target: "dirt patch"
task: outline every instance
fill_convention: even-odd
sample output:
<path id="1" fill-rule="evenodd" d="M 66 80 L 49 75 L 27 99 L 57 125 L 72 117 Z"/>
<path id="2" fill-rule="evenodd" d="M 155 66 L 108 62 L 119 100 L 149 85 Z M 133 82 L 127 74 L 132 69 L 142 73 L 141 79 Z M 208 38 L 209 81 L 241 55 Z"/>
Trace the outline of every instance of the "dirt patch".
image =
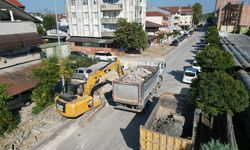
<path id="1" fill-rule="evenodd" d="M 169 114 L 167 118 L 160 118 L 154 121 L 152 130 L 156 131 L 157 132 L 171 136 L 175 136 L 180 137 L 182 134 L 182 129 L 184 122 L 184 118 L 181 118 L 179 121 L 178 119 L 174 117 L 175 116 L 171 114 L 170 116 Z"/>

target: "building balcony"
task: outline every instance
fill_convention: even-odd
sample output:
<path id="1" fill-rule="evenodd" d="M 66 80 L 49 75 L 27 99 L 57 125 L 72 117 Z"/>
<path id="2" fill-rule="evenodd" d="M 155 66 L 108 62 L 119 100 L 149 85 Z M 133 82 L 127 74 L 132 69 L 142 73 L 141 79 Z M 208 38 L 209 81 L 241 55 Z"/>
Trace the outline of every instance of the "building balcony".
<path id="1" fill-rule="evenodd" d="M 117 24 L 119 19 L 122 19 L 120 18 L 101 18 L 101 23 L 104 24 Z"/>
<path id="2" fill-rule="evenodd" d="M 121 11 L 122 9 L 122 4 L 105 4 L 101 5 L 101 6 L 100 10 L 103 11 Z"/>
<path id="3" fill-rule="evenodd" d="M 36 24 L 30 21 L 0 21 L 0 29 L 4 29 L 2 30 L 0 30 L 0 35 L 19 34 L 26 33 L 28 33 L 37 32 L 36 25 Z"/>
<path id="4" fill-rule="evenodd" d="M 103 38 L 104 37 L 114 37 L 114 32 L 112 31 L 102 30 L 101 34 Z"/>

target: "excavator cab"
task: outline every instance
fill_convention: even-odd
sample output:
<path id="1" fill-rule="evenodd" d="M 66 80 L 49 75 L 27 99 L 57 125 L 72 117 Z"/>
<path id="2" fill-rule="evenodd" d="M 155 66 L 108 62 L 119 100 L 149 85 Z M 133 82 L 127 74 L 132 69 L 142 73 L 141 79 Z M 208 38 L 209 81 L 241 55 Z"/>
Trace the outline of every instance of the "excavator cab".
<path id="1" fill-rule="evenodd" d="M 82 96 L 84 89 L 84 83 L 71 81 L 67 86 L 66 91 L 66 93 L 70 93 L 69 94 Z"/>

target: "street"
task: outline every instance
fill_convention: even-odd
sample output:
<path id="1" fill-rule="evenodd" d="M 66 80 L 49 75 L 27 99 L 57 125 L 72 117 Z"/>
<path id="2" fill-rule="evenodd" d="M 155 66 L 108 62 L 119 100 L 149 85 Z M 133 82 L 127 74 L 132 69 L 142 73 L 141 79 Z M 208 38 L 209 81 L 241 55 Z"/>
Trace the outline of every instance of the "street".
<path id="1" fill-rule="evenodd" d="M 41 149 L 76 150 L 82 149 L 91 150 L 120 150 L 135 149 L 139 149 L 139 129 L 140 125 L 144 124 L 156 104 L 161 93 L 166 92 L 181 94 L 188 94 L 189 85 L 182 83 L 183 69 L 185 66 L 189 66 L 194 58 L 194 52 L 196 43 L 199 41 L 200 37 L 203 33 L 201 32 L 195 32 L 192 36 L 183 41 L 179 46 L 162 58 L 166 61 L 167 66 L 164 72 L 164 80 L 160 89 L 157 95 L 153 98 L 153 102 L 146 108 L 145 113 L 138 114 L 131 112 L 119 110 L 114 109 L 111 102 L 106 106 L 88 123 L 84 127 L 80 126 L 76 123 L 72 124 L 68 129 L 59 134 L 59 136 L 47 144 L 40 147 L 37 149 Z"/>

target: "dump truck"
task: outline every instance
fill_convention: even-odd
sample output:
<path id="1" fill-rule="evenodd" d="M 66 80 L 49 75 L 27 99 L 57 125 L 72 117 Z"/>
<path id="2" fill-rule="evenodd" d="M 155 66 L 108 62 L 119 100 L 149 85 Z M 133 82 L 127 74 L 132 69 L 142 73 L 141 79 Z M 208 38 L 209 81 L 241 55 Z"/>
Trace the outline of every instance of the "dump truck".
<path id="1" fill-rule="evenodd" d="M 159 61 L 156 63 L 139 63 L 139 66 L 128 71 L 123 77 L 113 81 L 112 83 L 113 87 L 112 93 L 113 97 L 113 101 L 115 102 L 115 108 L 120 109 L 136 112 L 142 112 L 144 109 L 146 104 L 151 97 L 157 92 L 157 88 L 159 88 L 163 80 L 162 71 L 166 66 L 164 62 L 163 61 Z"/>
<path id="2" fill-rule="evenodd" d="M 148 118 L 145 124 L 140 126 L 140 150 L 191 150 L 193 146 L 193 143 L 191 139 L 192 135 L 193 127 L 193 119 L 195 108 L 193 102 L 189 100 L 186 96 L 168 93 L 161 94 L 161 96 L 149 117 Z"/>

